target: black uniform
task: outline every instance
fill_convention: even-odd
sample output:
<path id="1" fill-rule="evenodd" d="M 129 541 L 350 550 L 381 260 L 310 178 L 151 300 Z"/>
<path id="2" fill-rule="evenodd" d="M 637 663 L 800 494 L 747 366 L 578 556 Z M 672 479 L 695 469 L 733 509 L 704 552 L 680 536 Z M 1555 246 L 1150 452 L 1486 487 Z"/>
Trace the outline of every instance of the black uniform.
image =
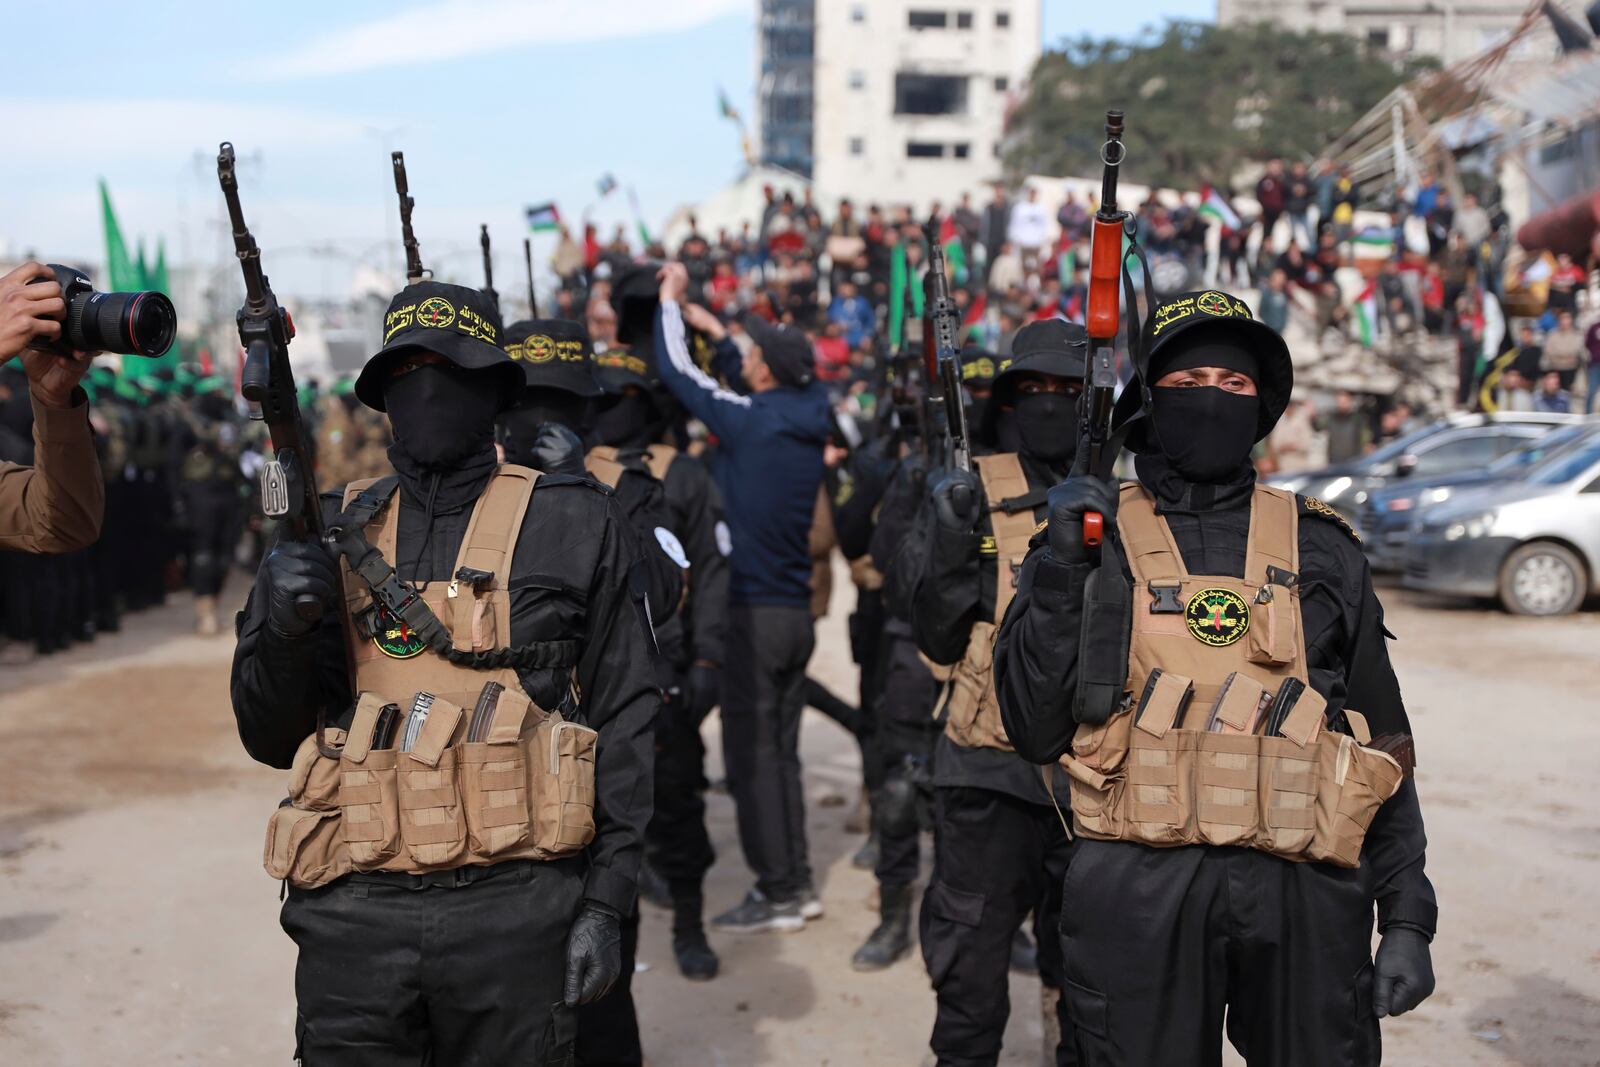
<path id="1" fill-rule="evenodd" d="M 1425 837 L 1414 785 L 1409 780 L 1376 814 L 1356 870 L 1289 861 L 1248 849 L 1202 846 L 1154 848 L 1135 843 L 1079 840 L 1066 877 L 1062 926 L 1067 997 L 1084 1065 L 1219 1064 L 1224 1003 L 1229 1037 L 1252 1064 L 1376 1064 L 1379 1059 L 1378 1022 L 1373 1010 L 1370 935 L 1374 900 L 1380 931 L 1406 927 L 1431 938 L 1438 909 L 1424 869 Z M 1374 735 L 1410 729 L 1386 648 L 1383 619 L 1362 551 L 1342 523 L 1302 504 L 1299 540 L 1301 605 L 1311 687 L 1328 699 L 1330 713 L 1347 706 L 1364 712 Z M 1039 535 L 996 643 L 995 672 L 1004 725 L 1019 754 L 1038 763 L 1052 762 L 1069 749 L 1073 734 L 1083 584 L 1089 565 L 1058 562 Z M 1226 484 L 1197 484 L 1180 477 L 1160 453 L 1139 456 L 1138 478 L 1153 494 L 1190 572 L 1243 575 L 1254 471 L 1247 469 Z"/>
<path id="2" fill-rule="evenodd" d="M 308 1064 L 499 1063 L 533 1048 L 544 1059 L 571 1042 L 575 1017 L 561 1005 L 567 931 L 585 900 L 626 915 L 631 909 L 652 788 L 651 729 L 658 703 L 651 641 L 637 596 L 640 547 L 611 495 L 588 480 L 546 474 L 535 488 L 510 567 L 511 647 L 576 638 L 582 650 L 575 672 L 579 702 L 573 707 L 573 672 L 559 668 L 520 671 L 523 687 L 534 701 L 597 729 L 595 837 L 583 856 L 549 863 L 518 861 L 424 875 L 352 874 L 316 890 L 289 889 L 282 922 L 300 948 L 297 982 L 301 1054 Z M 260 583 L 239 620 L 231 693 L 242 739 L 251 756 L 274 767 L 288 767 L 299 743 L 314 730 L 319 709 L 339 723 L 352 704 L 338 622 L 332 612 L 310 637 L 289 640 L 268 627 Z M 448 473 L 424 472 L 397 446 L 390 451 L 400 484 L 396 570 L 403 581 L 449 580 L 472 509 L 494 469 L 494 452 L 479 453 Z M 338 510 L 338 494 L 327 494 L 329 517 Z"/>
<path id="3" fill-rule="evenodd" d="M 512 680 L 535 704 L 595 730 L 593 834 L 582 854 L 551 861 L 480 859 L 494 852 L 474 848 L 463 865 L 435 871 L 412 850 L 424 873 L 356 872 L 311 889 L 292 887 L 282 917 L 297 944 L 298 1054 L 305 1063 L 569 1063 L 577 1024 L 573 1006 L 600 997 L 620 974 L 621 917 L 631 911 L 654 770 L 648 742 L 659 699 L 647 602 L 650 583 L 639 542 L 613 493 L 589 479 L 548 471 L 537 480 L 511 555 L 492 578 L 509 614 L 501 649 L 463 665 L 518 664 Z M 380 504 L 365 496 L 358 503 L 389 508 L 394 573 L 384 580 L 364 565 L 360 572 L 394 611 L 408 584 L 476 580 L 454 568 L 477 505 L 495 476 L 494 422 L 524 392 L 524 374 L 499 346 L 498 316 L 481 293 L 423 281 L 396 295 L 385 318 L 385 346 L 366 365 L 353 390 L 364 405 L 389 413 L 396 441 L 389 455 L 396 474 Z M 348 728 L 354 695 L 344 645 L 341 581 L 322 545 L 288 542 L 273 548 L 239 623 L 232 693 L 241 736 L 250 754 L 274 766 L 286 767 L 324 721 Z M 527 359 L 568 362 L 585 346 L 543 335 L 524 338 Z M 296 610 L 306 594 L 331 607 L 320 626 Z M 338 524 L 339 493 L 322 501 L 330 527 Z M 414 652 L 460 658 L 438 646 Z M 354 518 L 340 548 L 351 552 Z"/>
<path id="4" fill-rule="evenodd" d="M 657 725 L 657 770 L 654 814 L 646 836 L 647 854 L 654 869 L 666 878 L 676 897 L 682 891 L 699 897 L 704 877 L 716 858 L 705 825 L 704 745 L 699 730 L 709 708 L 695 711 L 688 707 L 687 678 L 695 662 L 721 665 L 724 661 L 728 575 L 726 537 L 721 496 L 708 471 L 697 459 L 681 454 L 675 457 L 662 480 L 670 521 L 688 560 L 689 599 L 677 619 L 677 637 L 662 636 L 662 657 L 673 670 L 674 684 Z"/>
<path id="5" fill-rule="evenodd" d="M 674 900 L 675 922 L 692 922 L 699 931 L 704 877 L 716 857 L 705 823 L 704 745 L 699 731 L 709 707 L 697 712 L 689 706 L 687 680 L 691 667 L 698 658 L 721 664 L 726 624 L 727 566 L 716 528 L 723 520 L 720 494 L 705 467 L 689 456 L 677 455 L 660 483 L 649 474 L 639 450 L 620 450 L 617 459 L 639 474 L 622 481 L 648 485 L 659 500 L 660 517 L 679 539 L 690 566 L 687 577 L 692 592 L 683 612 L 670 614 L 656 630 L 666 694 L 654 723 L 655 772 L 654 809 L 645 833 L 645 853 L 653 869 L 667 880 Z M 577 1062 L 586 1065 L 630 1065 L 644 1062 L 630 980 L 636 957 L 639 924 L 636 910 L 623 923 L 623 976 L 607 995 L 580 1010 Z"/>
<path id="6" fill-rule="evenodd" d="M 1071 810 L 1065 775 L 1001 750 L 960 745 L 940 731 L 931 764 L 937 808 L 934 873 L 920 911 L 920 942 L 939 1005 L 930 1043 L 941 1065 L 995 1064 L 1010 1010 L 1007 976 L 1014 933 L 1033 911 L 1041 980 L 1048 989 L 1062 989 L 1060 949 L 1054 930 L 1062 909 L 1062 885 L 1072 845 L 1059 813 Z M 917 646 L 937 664 L 961 661 L 974 624 L 994 617 L 998 581 L 1012 582 L 1012 574 L 1000 575 L 988 510 L 995 502 L 984 500 L 982 526 L 974 533 L 957 533 L 924 514 L 929 547 L 914 591 L 912 616 Z M 1022 452 L 1018 458 L 1036 499 L 1035 519 L 1045 516 L 1045 491 L 1066 473 Z M 1057 1064 L 1074 1064 L 1064 997 L 1055 1002 L 1064 1042 L 1054 1053 Z M 1057 804 L 1045 790 L 1045 777 L 1052 778 Z"/>
<path id="7" fill-rule="evenodd" d="M 928 770 L 938 726 L 932 716 L 940 685 L 918 654 L 911 623 L 911 593 L 927 547 L 926 524 L 916 521 L 930 483 L 929 460 L 918 454 L 902 459 L 886 490 L 871 541 L 871 554 L 876 568 L 886 577 L 882 593 L 885 621 L 878 653 L 874 713 L 876 730 L 873 747 L 865 753 L 877 763 L 875 776 L 880 785 L 874 804 L 874 822 L 879 835 L 879 856 L 874 871 L 882 887 L 908 887 L 919 874 L 919 836 L 921 825 L 931 822 Z"/>

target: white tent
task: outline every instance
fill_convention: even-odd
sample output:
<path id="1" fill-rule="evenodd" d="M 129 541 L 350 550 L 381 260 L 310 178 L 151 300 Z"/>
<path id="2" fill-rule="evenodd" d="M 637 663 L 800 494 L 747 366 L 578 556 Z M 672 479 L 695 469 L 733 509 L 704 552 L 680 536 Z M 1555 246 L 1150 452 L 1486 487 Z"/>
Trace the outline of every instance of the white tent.
<path id="1" fill-rule="evenodd" d="M 720 230 L 726 229 L 730 236 L 737 236 L 743 223 L 750 222 L 753 233 L 760 224 L 765 201 L 763 188 L 770 185 L 779 199 L 788 191 L 798 203 L 811 182 L 801 175 L 769 164 L 757 164 L 740 177 L 699 204 L 680 207 L 670 217 L 662 229 L 661 237 L 668 250 L 675 250 L 690 234 L 692 216 L 700 234 L 713 241 Z"/>

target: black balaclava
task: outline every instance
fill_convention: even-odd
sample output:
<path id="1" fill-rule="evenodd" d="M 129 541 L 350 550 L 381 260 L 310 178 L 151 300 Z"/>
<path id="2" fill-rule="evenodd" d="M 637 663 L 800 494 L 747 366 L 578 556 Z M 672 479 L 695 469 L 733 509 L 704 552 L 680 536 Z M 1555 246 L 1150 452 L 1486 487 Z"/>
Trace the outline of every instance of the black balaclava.
<path id="1" fill-rule="evenodd" d="M 1009 420 L 1014 426 L 1020 450 L 1054 465 L 1058 465 L 1070 459 L 1076 451 L 1079 435 L 1078 404 L 1074 398 L 1056 393 L 1038 393 L 1018 396 Z"/>
<path id="2" fill-rule="evenodd" d="M 664 427 L 664 423 L 651 397 L 639 389 L 628 389 L 620 395 L 606 397 L 597 402 L 593 420 L 593 436 L 600 444 L 621 448 L 643 448 L 652 443 Z"/>
<path id="3" fill-rule="evenodd" d="M 1219 483 L 1227 480 L 1247 464 L 1257 435 L 1260 402 L 1257 396 L 1231 393 L 1217 387 L 1153 387 L 1152 425 L 1156 442 L 1179 476 L 1196 483 Z M 1169 354 L 1157 352 L 1152 361 L 1151 382 L 1177 371 L 1211 367 L 1235 371 L 1259 382 L 1259 365 L 1255 354 L 1232 343 L 1198 343 Z"/>
<path id="4" fill-rule="evenodd" d="M 502 393 L 495 375 L 462 370 L 453 365 L 427 364 L 389 381 L 383 396 L 398 448 L 425 470 L 446 470 L 492 446 L 496 413 L 500 409 Z"/>
<path id="5" fill-rule="evenodd" d="M 1024 450 L 1015 410 L 1002 408 L 998 412 L 994 421 L 995 446 L 1001 453 L 1019 453 Z"/>
<path id="6" fill-rule="evenodd" d="M 542 387 L 528 387 L 521 403 L 503 415 L 502 421 L 505 431 L 503 439 L 507 462 L 527 464 L 533 442 L 544 424 L 553 423 L 563 426 L 582 439 L 588 436 L 591 419 L 591 400 L 560 388 Z"/>
<path id="7" fill-rule="evenodd" d="M 976 436 L 985 422 L 986 410 L 992 399 L 992 392 L 981 397 L 966 392 L 966 402 L 967 418 L 968 426 Z"/>

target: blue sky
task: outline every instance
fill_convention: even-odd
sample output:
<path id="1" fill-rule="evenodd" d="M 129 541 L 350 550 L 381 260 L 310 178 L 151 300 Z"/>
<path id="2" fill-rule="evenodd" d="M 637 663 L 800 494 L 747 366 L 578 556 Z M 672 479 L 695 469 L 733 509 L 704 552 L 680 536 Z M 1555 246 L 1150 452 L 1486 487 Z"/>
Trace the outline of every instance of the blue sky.
<path id="1" fill-rule="evenodd" d="M 520 278 L 521 209 L 528 203 L 552 198 L 574 220 L 593 199 L 594 182 L 605 171 L 636 187 L 646 220 L 657 225 L 676 205 L 697 200 L 738 174 L 741 166 L 736 130 L 717 116 L 716 93 L 721 86 L 747 115 L 753 98 L 755 0 L 343 0 L 337 3 L 285 0 L 245 12 L 212 0 L 165 0 L 153 4 L 93 5 L 92 27 L 63 38 L 60 11 L 50 4 L 21 6 L 7 14 L 8 57 L 0 104 L 7 148 L 0 155 L 0 248 L 95 261 L 102 255 L 95 178 L 105 177 L 128 238 L 165 236 L 171 260 L 221 262 L 226 246 L 214 168 L 217 141 L 230 138 L 238 147 L 246 209 L 281 290 L 339 289 L 353 259 L 391 256 L 394 202 L 387 149 L 405 149 L 424 256 L 440 275 L 477 279 L 476 224 L 486 221 L 497 241 L 497 277 Z M 1044 0 L 1045 43 L 1075 35 L 1127 35 L 1167 17 L 1212 18 L 1216 0 Z M 621 190 L 594 211 L 607 226 L 630 217 Z"/>

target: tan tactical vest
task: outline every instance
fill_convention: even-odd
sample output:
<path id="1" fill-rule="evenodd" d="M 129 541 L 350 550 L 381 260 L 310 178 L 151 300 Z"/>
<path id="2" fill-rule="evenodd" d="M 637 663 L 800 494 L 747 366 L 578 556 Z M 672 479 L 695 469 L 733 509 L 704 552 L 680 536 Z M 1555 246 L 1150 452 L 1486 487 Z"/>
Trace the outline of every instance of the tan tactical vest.
<path id="1" fill-rule="evenodd" d="M 614 487 L 627 467 L 618 460 L 619 450 L 611 446 L 596 446 L 585 454 L 585 467 L 595 479 L 606 485 Z M 663 482 L 672 463 L 678 453 L 673 447 L 662 444 L 652 444 L 644 452 L 642 457 L 648 470 L 655 479 Z"/>
<path id="2" fill-rule="evenodd" d="M 1326 700 L 1307 686 L 1293 702 L 1279 696 L 1307 682 L 1306 657 L 1298 584 L 1298 508 L 1292 494 L 1258 485 L 1254 491 L 1244 578 L 1190 574 L 1148 491 L 1133 482 L 1122 486 L 1118 522 L 1135 588 L 1126 703 L 1105 725 L 1080 725 L 1067 760 L 1075 825 L 1081 836 L 1163 846 L 1202 844 L 1250 847 L 1292 860 L 1357 867 L 1364 835 L 1379 807 L 1399 788 L 1403 772 L 1392 756 L 1363 746 L 1371 739 L 1361 714 L 1345 710 L 1354 736 L 1325 729 Z M 1268 736 L 1275 709 L 1283 724 Z"/>
<path id="3" fill-rule="evenodd" d="M 1001 502 L 1021 497 L 1031 491 L 1017 455 L 1002 453 L 973 459 L 990 508 L 994 552 L 998 568 L 993 619 L 974 624 L 964 658 L 952 668 L 942 707 L 948 711 L 945 732 L 957 745 L 1015 751 L 1006 735 L 996 699 L 993 675 L 993 649 L 998 626 L 1014 596 L 1017 578 L 1036 527 L 1032 506 L 1022 506 L 1009 512 L 1001 508 Z"/>
<path id="4" fill-rule="evenodd" d="M 393 619 L 373 622 L 371 593 L 342 563 L 345 622 L 358 697 L 349 730 L 328 729 L 323 740 L 340 746 L 338 759 L 323 754 L 315 734 L 303 741 L 292 765 L 289 803 L 273 812 L 264 849 L 267 872 L 301 887 L 316 887 L 352 871 L 427 872 L 515 859 L 545 860 L 578 852 L 593 838 L 595 732 L 531 703 L 512 667 L 482 670 L 456 664 L 423 646 Z M 473 510 L 453 574 L 468 569 L 493 576 L 477 585 L 458 579 L 417 584 L 418 592 L 451 633 L 456 650 L 484 652 L 505 648 L 510 634 L 509 565 L 539 472 L 506 464 L 498 469 Z M 399 507 L 393 498 L 366 527 L 367 537 L 388 561 L 394 562 Z M 431 696 L 427 717 L 409 750 L 401 751 L 407 713 Z M 399 721 L 387 746 L 373 747 L 375 729 L 387 706 Z M 347 486 L 346 506 L 371 481 Z"/>

